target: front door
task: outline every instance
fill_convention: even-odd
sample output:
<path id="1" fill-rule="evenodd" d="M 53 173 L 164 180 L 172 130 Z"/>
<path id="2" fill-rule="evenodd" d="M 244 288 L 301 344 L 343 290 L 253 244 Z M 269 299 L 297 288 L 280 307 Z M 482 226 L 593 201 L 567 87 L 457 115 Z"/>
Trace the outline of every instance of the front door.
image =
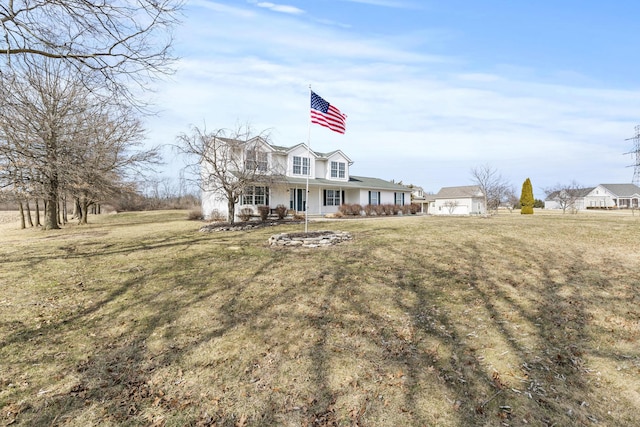
<path id="1" fill-rule="evenodd" d="M 306 193 L 304 189 L 300 189 L 290 188 L 290 209 L 293 209 L 299 212 L 305 211 L 306 207 Z"/>

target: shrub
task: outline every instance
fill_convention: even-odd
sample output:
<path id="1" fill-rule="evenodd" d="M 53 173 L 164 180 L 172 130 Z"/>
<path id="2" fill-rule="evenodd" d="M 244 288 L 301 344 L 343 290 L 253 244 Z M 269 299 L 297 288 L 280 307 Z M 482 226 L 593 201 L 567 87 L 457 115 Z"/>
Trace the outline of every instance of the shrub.
<path id="1" fill-rule="evenodd" d="M 363 208 L 361 205 L 357 204 L 342 204 L 339 208 L 339 212 L 344 215 L 354 216 L 358 216 L 362 215 L 362 212 Z"/>
<path id="2" fill-rule="evenodd" d="M 190 220 L 202 220 L 203 218 L 203 214 L 201 209 L 193 209 L 188 212 L 187 219 Z"/>
<path id="3" fill-rule="evenodd" d="M 213 209 L 211 212 L 210 216 L 210 220 L 214 222 L 219 222 L 226 221 L 227 219 L 227 217 L 221 213 L 218 209 Z"/>
<path id="4" fill-rule="evenodd" d="M 379 215 L 391 215 L 392 213 L 392 209 L 391 205 L 387 204 L 383 204 L 385 205 L 378 205 L 378 207 L 376 209 L 376 213 Z"/>
<path id="5" fill-rule="evenodd" d="M 285 205 L 280 204 L 276 206 L 275 211 L 278 218 L 279 219 L 281 220 L 285 218 L 287 214 L 287 209 Z"/>
<path id="6" fill-rule="evenodd" d="M 407 215 L 412 214 L 414 213 L 411 205 L 403 205 L 401 208 L 403 215 Z"/>
<path id="7" fill-rule="evenodd" d="M 365 213 L 366 216 L 370 216 L 375 215 L 376 212 L 375 205 L 368 204 L 366 205 L 365 205 L 363 209 Z"/>
<path id="8" fill-rule="evenodd" d="M 410 213 L 413 214 L 417 214 L 421 209 L 420 204 L 414 203 L 412 203 L 409 205 L 410 209 Z"/>
<path id="9" fill-rule="evenodd" d="M 270 211 L 270 210 L 269 206 L 263 205 L 261 205 L 257 207 L 258 211 L 261 221 L 266 221 L 269 215 Z"/>
<path id="10" fill-rule="evenodd" d="M 246 207 L 241 209 L 239 215 L 238 213 L 238 217 L 242 220 L 240 221 L 249 221 L 253 215 L 253 209 L 249 207 Z"/>

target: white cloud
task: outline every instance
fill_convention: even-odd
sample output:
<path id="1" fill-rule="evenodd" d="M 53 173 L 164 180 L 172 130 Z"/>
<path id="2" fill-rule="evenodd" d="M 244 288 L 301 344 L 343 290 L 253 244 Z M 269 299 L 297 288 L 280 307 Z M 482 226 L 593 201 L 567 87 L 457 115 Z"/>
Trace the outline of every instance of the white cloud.
<path id="1" fill-rule="evenodd" d="M 285 5 L 280 5 L 268 2 L 256 2 L 256 6 L 267 9 L 277 12 L 288 14 L 298 15 L 306 13 L 303 10 L 293 6 Z"/>
<path id="2" fill-rule="evenodd" d="M 623 140 L 631 134 L 640 111 L 640 92 L 608 89 L 589 85 L 589 79 L 576 79 L 580 84 L 554 83 L 537 78 L 535 71 L 514 66 L 502 66 L 489 70 L 474 70 L 459 60 L 414 50 L 415 43 L 403 43 L 403 36 L 391 39 L 369 38 L 336 28 L 320 26 L 285 15 L 264 17 L 264 12 L 245 13 L 242 9 L 213 7 L 208 3 L 190 18 L 194 26 L 182 32 L 181 45 L 191 46 L 191 53 L 180 61 L 178 73 L 158 94 L 159 102 L 166 110 L 150 126 L 154 141 L 173 141 L 177 134 L 188 130 L 188 124 L 206 125 L 210 128 L 228 128 L 249 121 L 257 131 L 272 129 L 273 142 L 280 145 L 291 145 L 308 140 L 309 86 L 348 115 L 346 135 L 339 135 L 319 127 L 311 127 L 311 147 L 321 151 L 341 149 L 354 160 L 353 174 L 400 180 L 436 191 L 443 186 L 469 184 L 469 168 L 488 163 L 499 169 L 519 187 L 527 176 L 539 188 L 574 179 L 588 186 L 603 182 L 629 182 L 633 171 L 625 167 L 632 161 L 623 155 L 632 146 Z"/>

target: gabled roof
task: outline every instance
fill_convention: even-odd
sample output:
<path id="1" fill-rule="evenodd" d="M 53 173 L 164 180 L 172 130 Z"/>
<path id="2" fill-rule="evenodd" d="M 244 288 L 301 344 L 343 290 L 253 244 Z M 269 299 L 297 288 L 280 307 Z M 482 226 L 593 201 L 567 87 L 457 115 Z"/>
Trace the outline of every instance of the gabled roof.
<path id="1" fill-rule="evenodd" d="M 475 185 L 470 186 L 446 187 L 441 188 L 439 192 L 435 195 L 435 199 L 449 199 L 468 198 L 483 197 L 483 194 L 479 186 Z"/>
<path id="2" fill-rule="evenodd" d="M 585 197 L 595 189 L 595 187 L 586 187 L 588 188 L 584 188 L 572 189 L 572 196 L 578 198 Z M 554 200 L 558 198 L 560 192 L 565 191 L 567 191 L 565 189 L 561 190 L 555 191 L 549 194 L 545 200 L 553 201 Z"/>
<path id="3" fill-rule="evenodd" d="M 640 187 L 634 184 L 600 184 L 600 186 L 606 189 L 618 197 L 630 197 L 636 195 L 640 195 Z"/>
<path id="4" fill-rule="evenodd" d="M 218 139 L 227 143 L 234 143 L 239 145 L 244 144 L 260 144 L 269 148 L 274 151 L 275 147 L 269 143 L 263 138 L 259 136 L 255 136 L 247 140 L 245 140 L 223 137 L 215 137 Z"/>
<path id="5" fill-rule="evenodd" d="M 335 154 L 339 154 L 343 156 L 347 161 L 350 165 L 354 162 L 340 149 L 325 153 L 317 151 L 311 150 L 310 151 L 313 156 L 317 158 L 326 160 Z M 293 146 L 288 147 L 282 146 L 278 146 L 269 144 L 274 151 L 279 152 L 283 154 L 287 154 L 292 151 L 300 147 L 304 147 L 307 148 L 307 145 L 304 143 L 300 143 Z"/>

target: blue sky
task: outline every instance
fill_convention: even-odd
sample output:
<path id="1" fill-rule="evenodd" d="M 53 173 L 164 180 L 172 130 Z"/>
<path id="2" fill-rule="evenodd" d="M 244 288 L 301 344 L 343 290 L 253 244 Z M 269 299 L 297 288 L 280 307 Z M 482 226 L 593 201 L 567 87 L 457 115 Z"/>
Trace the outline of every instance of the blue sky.
<path id="1" fill-rule="evenodd" d="M 487 164 L 497 170 L 520 192 L 523 181 L 529 176 L 537 198 L 544 198 L 543 188 L 574 181 L 588 187 L 603 183 L 623 183 L 632 181 L 634 160 L 629 154 L 635 124 L 640 124 L 640 68 L 637 54 L 640 38 L 635 17 L 640 16 L 640 2 L 564 1 L 451 0 L 445 1 L 389 0 L 323 0 L 268 2 L 249 0 L 187 1 L 182 24 L 176 31 L 175 53 L 181 57 L 175 75 L 160 82 L 154 99 L 161 113 L 147 122 L 153 144 L 173 144 L 177 135 L 194 125 L 212 130 L 249 123 L 256 132 L 269 131 L 272 143 L 285 146 L 310 141 L 312 149 L 319 151 L 343 150 L 354 162 L 350 173 L 415 184 L 436 193 L 441 187 L 472 184 L 470 169 Z M 309 128 L 309 86 L 348 116 L 346 134 L 341 135 L 316 125 Z M 177 175 L 178 162 L 172 161 L 167 166 L 167 175 Z"/>

